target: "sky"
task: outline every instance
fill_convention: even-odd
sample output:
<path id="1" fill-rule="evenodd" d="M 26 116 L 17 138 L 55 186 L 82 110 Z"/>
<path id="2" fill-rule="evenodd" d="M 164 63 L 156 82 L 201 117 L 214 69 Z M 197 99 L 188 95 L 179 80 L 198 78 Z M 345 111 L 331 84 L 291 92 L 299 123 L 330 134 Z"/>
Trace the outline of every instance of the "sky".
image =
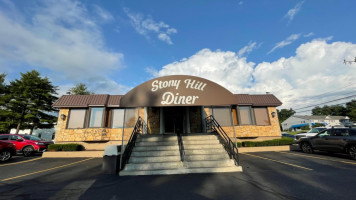
<path id="1" fill-rule="evenodd" d="M 72 87 L 79 83 L 85 83 L 90 90 L 98 94 L 126 94 L 129 90 L 142 83 L 156 77 L 179 74 L 198 76 L 216 82 L 236 94 L 259 94 L 272 93 L 283 102 L 282 108 L 293 108 L 300 114 L 308 114 L 314 105 L 331 101 L 328 105 L 342 104 L 353 98 L 340 99 L 356 94 L 356 63 L 344 64 L 343 60 L 354 60 L 356 56 L 355 1 L 343 0 L 275 0 L 271 1 L 263 0 L 193 0 L 168 1 L 164 0 L 145 1 L 141 0 L 109 0 L 105 1 L 93 0 L 44 0 L 20 1 L 0 0 L 0 73 L 7 73 L 6 81 L 10 81 L 20 77 L 20 73 L 35 70 L 46 76 L 59 88 L 58 92 L 59 96 L 64 94 Z"/>

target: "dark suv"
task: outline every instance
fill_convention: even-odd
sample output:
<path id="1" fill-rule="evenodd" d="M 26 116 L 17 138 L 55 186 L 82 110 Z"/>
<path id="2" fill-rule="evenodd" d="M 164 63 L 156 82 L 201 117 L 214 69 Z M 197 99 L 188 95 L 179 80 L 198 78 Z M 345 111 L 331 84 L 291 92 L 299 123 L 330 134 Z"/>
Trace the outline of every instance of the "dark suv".
<path id="1" fill-rule="evenodd" d="M 308 153 L 313 153 L 313 150 L 318 150 L 332 152 L 344 153 L 348 153 L 352 158 L 356 160 L 356 128 L 329 128 L 312 137 L 306 137 L 300 138 L 297 142 L 303 152 Z"/>

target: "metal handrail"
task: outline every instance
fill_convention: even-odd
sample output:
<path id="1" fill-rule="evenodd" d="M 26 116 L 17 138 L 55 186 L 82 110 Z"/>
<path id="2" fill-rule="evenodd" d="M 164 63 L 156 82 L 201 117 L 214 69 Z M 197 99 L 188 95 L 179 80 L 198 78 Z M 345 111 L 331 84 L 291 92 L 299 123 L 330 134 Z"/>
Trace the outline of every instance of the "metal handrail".
<path id="1" fill-rule="evenodd" d="M 177 133 L 178 142 L 180 153 L 181 160 L 183 163 L 185 154 L 184 147 L 181 133 Z"/>
<path id="2" fill-rule="evenodd" d="M 222 143 L 226 151 L 228 152 L 230 159 L 234 159 L 235 165 L 239 165 L 239 161 L 238 148 L 236 144 L 237 143 L 234 143 L 226 133 L 224 130 L 216 120 L 213 115 L 211 115 L 205 118 L 206 124 L 206 128 L 212 132 L 217 134 L 218 137 L 220 142 Z"/>
<path id="3" fill-rule="evenodd" d="M 144 120 L 140 117 L 139 117 L 132 132 L 129 140 L 121 157 L 122 158 L 120 164 L 120 170 L 122 170 L 128 162 L 129 159 L 131 155 L 133 149 L 135 145 L 138 134 L 140 134 L 143 130 Z"/>

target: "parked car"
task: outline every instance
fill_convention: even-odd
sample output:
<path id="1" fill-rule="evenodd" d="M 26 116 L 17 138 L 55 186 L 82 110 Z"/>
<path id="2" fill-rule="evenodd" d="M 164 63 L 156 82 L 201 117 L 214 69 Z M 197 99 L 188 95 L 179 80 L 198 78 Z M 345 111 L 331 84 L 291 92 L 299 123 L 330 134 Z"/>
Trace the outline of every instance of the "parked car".
<path id="1" fill-rule="evenodd" d="M 308 153 L 313 153 L 314 150 L 318 150 L 331 152 L 346 153 L 350 155 L 352 159 L 356 159 L 356 128 L 330 128 L 321 132 L 314 136 L 310 137 L 306 137 L 300 138 L 297 142 L 303 152 Z"/>
<path id="2" fill-rule="evenodd" d="M 322 131 L 323 131 L 327 128 L 321 127 L 316 127 L 318 128 L 313 128 L 307 132 L 303 133 L 296 134 L 295 136 L 298 141 L 299 138 L 306 137 L 311 137 L 316 135 Z"/>
<path id="3" fill-rule="evenodd" d="M 8 142 L 2 141 L 0 141 L 0 162 L 4 162 L 9 160 L 14 154 L 15 156 L 16 150 L 16 148 L 14 144 Z"/>
<path id="4" fill-rule="evenodd" d="M 23 153 L 24 156 L 29 156 L 36 152 L 43 152 L 47 150 L 49 145 L 54 143 L 51 141 L 45 141 L 37 137 L 32 135 L 12 134 L 3 134 L 1 135 L 0 136 L 0 140 L 5 141 L 7 141 L 13 143 L 16 147 L 16 151 L 19 153 Z"/>

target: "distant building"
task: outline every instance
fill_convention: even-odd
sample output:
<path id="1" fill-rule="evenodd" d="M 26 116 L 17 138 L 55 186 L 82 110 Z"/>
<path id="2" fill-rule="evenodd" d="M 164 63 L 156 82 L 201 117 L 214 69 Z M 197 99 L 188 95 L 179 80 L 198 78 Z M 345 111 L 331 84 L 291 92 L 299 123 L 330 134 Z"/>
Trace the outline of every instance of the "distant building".
<path id="1" fill-rule="evenodd" d="M 347 116 L 318 116 L 298 115 L 293 115 L 286 120 L 282 122 L 282 129 L 284 130 L 295 129 L 299 129 L 304 126 L 308 126 L 310 127 L 316 124 L 317 123 L 321 123 L 325 125 L 325 127 L 340 126 L 344 126 L 350 123 L 350 118 Z"/>

